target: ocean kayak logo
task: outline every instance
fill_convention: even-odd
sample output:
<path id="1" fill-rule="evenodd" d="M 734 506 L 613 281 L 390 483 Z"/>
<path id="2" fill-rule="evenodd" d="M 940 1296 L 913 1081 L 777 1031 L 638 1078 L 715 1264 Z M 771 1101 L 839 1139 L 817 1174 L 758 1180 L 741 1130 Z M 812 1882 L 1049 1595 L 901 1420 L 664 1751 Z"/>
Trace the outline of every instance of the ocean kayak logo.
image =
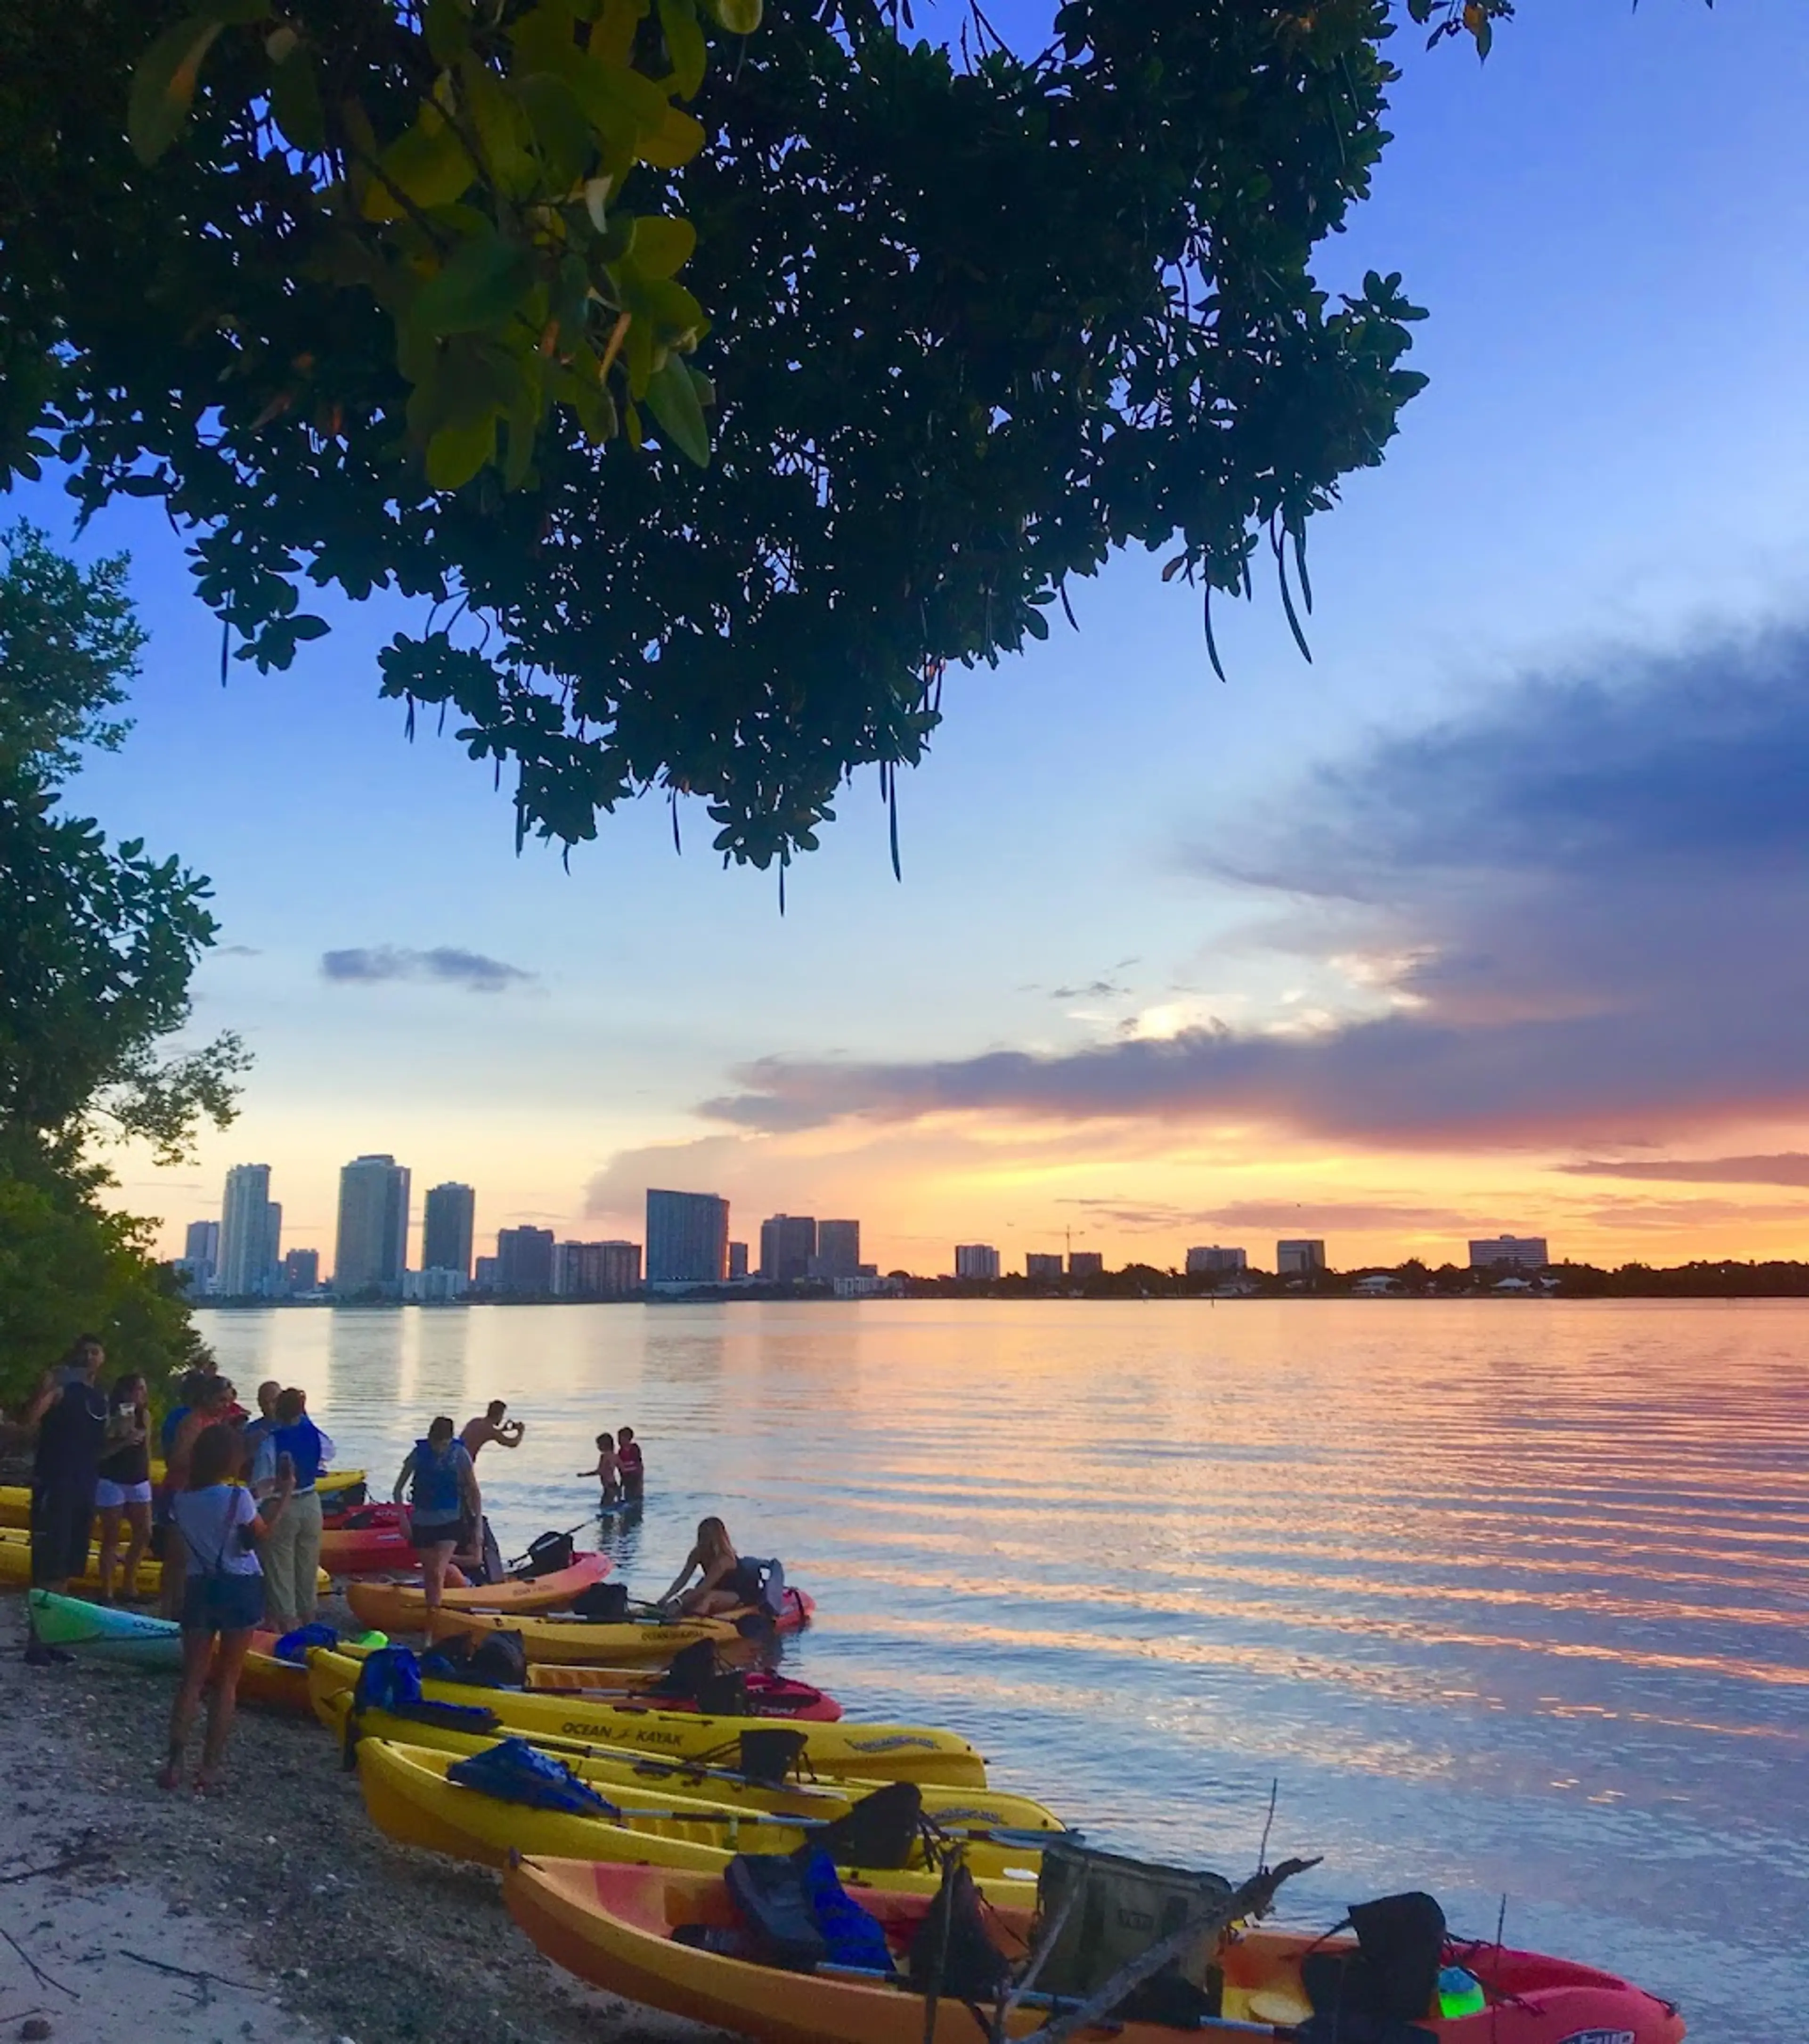
<path id="1" fill-rule="evenodd" d="M 906 1735 L 896 1735 L 870 1740 L 849 1739 L 851 1750 L 864 1754 L 888 1753 L 908 1750 L 932 1752 L 938 1750 L 934 1741 L 924 1737 Z"/>
<path id="2" fill-rule="evenodd" d="M 1595 2029 L 1573 2033 L 1561 2041 L 1561 2044 L 1636 2044 L 1636 2032 L 1628 2030 Z"/>

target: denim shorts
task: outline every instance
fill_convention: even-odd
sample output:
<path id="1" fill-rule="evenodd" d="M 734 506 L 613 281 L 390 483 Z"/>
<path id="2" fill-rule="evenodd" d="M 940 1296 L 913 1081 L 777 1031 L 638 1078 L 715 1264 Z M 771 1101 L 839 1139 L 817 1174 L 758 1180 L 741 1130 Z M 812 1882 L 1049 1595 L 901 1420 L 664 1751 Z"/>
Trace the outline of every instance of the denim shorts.
<path id="1" fill-rule="evenodd" d="M 264 1582 L 261 1574 L 222 1573 L 190 1577 L 186 1583 L 180 1623 L 183 1632 L 224 1633 L 254 1630 L 264 1616 Z"/>
<path id="2" fill-rule="evenodd" d="M 94 1499 L 96 1508 L 102 1509 L 120 1509 L 129 1504 L 149 1505 L 152 1501 L 152 1488 L 148 1480 L 138 1482 L 121 1484 L 102 1476 L 97 1480 Z"/>

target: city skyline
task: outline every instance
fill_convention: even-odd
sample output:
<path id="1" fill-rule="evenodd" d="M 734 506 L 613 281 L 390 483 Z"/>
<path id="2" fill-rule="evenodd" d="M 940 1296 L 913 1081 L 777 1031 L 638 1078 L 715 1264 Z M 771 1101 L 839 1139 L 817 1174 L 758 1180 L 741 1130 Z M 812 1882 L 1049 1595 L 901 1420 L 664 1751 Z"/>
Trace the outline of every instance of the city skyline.
<path id="1" fill-rule="evenodd" d="M 197 980 L 195 1035 L 238 1028 L 255 1054 L 240 1124 L 170 1171 L 124 1155 L 119 1204 L 161 1218 L 166 1254 L 241 1158 L 278 1166 L 288 1239 L 330 1250 L 339 1165 L 372 1141 L 438 1179 L 485 1188 L 485 1223 L 605 1239 L 639 1233 L 645 1186 L 719 1190 L 741 1215 L 859 1213 L 867 1262 L 916 1268 L 943 1257 L 949 1224 L 1020 1259 L 1054 1240 L 1167 1266 L 1212 1239 L 1335 1237 L 1348 1257 L 1454 1254 L 1470 1234 L 1545 1231 L 1595 1262 L 1796 1254 L 1809 1246 L 1809 1064 L 1795 1020 L 1806 622 L 1798 349 L 1809 281 L 1776 257 L 1809 216 L 1794 83 L 1809 58 L 1809 14 L 1678 7 L 1547 10 L 1535 33 L 1500 36 L 1488 63 L 1406 62 L 1374 196 L 1321 253 L 1320 282 L 1335 294 L 1375 263 L 1429 309 L 1411 361 L 1432 378 L 1383 463 L 1312 526 L 1312 667 L 1302 662 L 1272 590 L 1215 612 L 1224 683 L 1211 670 L 1195 592 L 1162 582 L 1162 555 L 1128 553 L 1070 591 L 1077 622 L 993 671 L 950 673 L 931 763 L 897 781 L 901 886 L 892 881 L 888 809 L 858 776 L 816 853 L 792 863 L 782 919 L 775 874 L 720 870 L 697 804 L 626 803 L 570 860 L 513 840 L 508 808 L 450 736 L 403 744 L 402 707 L 374 697 L 374 656 L 407 610 L 396 598 L 333 609 L 334 636 L 285 673 L 218 681 L 218 644 L 157 506 L 121 506 L 79 541 L 88 553 L 129 544 L 150 638 L 130 744 L 84 772 L 84 801 L 106 824 L 213 875 L 223 939 Z M 50 484 L 21 506 L 63 534 L 69 511 Z M 334 733 L 298 763 L 298 731 Z"/>

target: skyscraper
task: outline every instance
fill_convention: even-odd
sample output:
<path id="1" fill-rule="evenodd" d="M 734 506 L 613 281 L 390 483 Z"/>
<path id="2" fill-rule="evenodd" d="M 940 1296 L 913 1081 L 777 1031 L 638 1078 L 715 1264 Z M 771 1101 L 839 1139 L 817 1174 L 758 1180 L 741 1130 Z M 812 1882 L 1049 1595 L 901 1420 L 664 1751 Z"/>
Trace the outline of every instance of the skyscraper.
<path id="1" fill-rule="evenodd" d="M 640 1245 L 622 1239 L 591 1243 L 567 1242 L 559 1244 L 554 1254 L 552 1289 L 557 1297 L 574 1299 L 608 1300 L 626 1298 L 639 1291 L 641 1252 Z"/>
<path id="2" fill-rule="evenodd" d="M 176 1267 L 186 1273 L 189 1296 L 193 1298 L 203 1297 L 216 1290 L 220 1251 L 220 1222 L 209 1220 L 188 1223 L 186 1231 L 184 1254 Z"/>
<path id="3" fill-rule="evenodd" d="M 431 1188 L 424 1197 L 421 1267 L 453 1271 L 469 1281 L 471 1273 L 474 1218 L 474 1190 L 470 1185 L 449 1181 Z"/>
<path id="4" fill-rule="evenodd" d="M 268 1201 L 265 1211 L 266 1227 L 262 1291 L 274 1295 L 280 1290 L 282 1208 L 279 1202 Z"/>
<path id="5" fill-rule="evenodd" d="M 955 1276 L 961 1279 L 984 1281 L 997 1281 L 1001 1274 L 1001 1257 L 997 1248 L 989 1244 L 971 1243 L 955 1246 Z"/>
<path id="6" fill-rule="evenodd" d="M 809 1277 L 817 1251 L 818 1227 L 814 1217 L 778 1214 L 761 1224 L 759 1276 L 770 1283 L 793 1281 Z"/>
<path id="7" fill-rule="evenodd" d="M 1241 1247 L 1213 1245 L 1189 1247 L 1186 1251 L 1185 1268 L 1188 1275 L 1242 1274 L 1247 1267 L 1247 1252 Z"/>
<path id="8" fill-rule="evenodd" d="M 749 1274 L 748 1245 L 746 1242 L 732 1241 L 728 1244 L 728 1281 L 732 1283 L 747 1280 Z"/>
<path id="9" fill-rule="evenodd" d="M 410 1204 L 410 1173 L 387 1154 L 361 1156 L 344 1167 L 341 1171 L 333 1285 L 340 1297 L 355 1297 L 374 1290 L 384 1296 L 398 1296 L 405 1263 Z"/>
<path id="10" fill-rule="evenodd" d="M 553 1293 L 555 1238 L 551 1230 L 526 1226 L 499 1231 L 497 1239 L 497 1291 L 502 1295 L 545 1297 Z"/>
<path id="11" fill-rule="evenodd" d="M 282 1267 L 282 1289 L 291 1296 L 317 1290 L 319 1282 L 319 1252 L 314 1249 L 297 1248 L 290 1250 L 284 1257 Z"/>
<path id="12" fill-rule="evenodd" d="M 858 1276 L 860 1266 L 860 1224 L 858 1220 L 824 1220 L 817 1224 L 816 1250 L 812 1274 L 826 1279 Z"/>
<path id="13" fill-rule="evenodd" d="M 221 1295 L 237 1299 L 265 1296 L 270 1289 L 271 1270 L 271 1226 L 269 1195 L 271 1167 L 266 1163 L 231 1166 L 226 1175 L 220 1233 L 216 1285 Z"/>
<path id="14" fill-rule="evenodd" d="M 647 1282 L 651 1287 L 720 1284 L 727 1280 L 729 1202 L 718 1196 L 651 1189 L 646 1194 L 646 1259 Z"/>

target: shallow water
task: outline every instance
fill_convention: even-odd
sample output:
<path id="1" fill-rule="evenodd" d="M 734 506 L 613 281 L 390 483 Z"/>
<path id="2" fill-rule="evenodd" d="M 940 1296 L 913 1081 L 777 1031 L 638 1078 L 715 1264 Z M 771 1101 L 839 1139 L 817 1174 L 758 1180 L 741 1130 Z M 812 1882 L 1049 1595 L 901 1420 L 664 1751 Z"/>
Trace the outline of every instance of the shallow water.
<path id="1" fill-rule="evenodd" d="M 1239 1875 L 1255 1862 L 1273 1781 L 1281 1784 L 1271 1854 L 1323 1853 L 1326 1865 L 1287 1891 L 1285 1916 L 1329 1925 L 1349 1901 L 1411 1885 L 1431 1888 L 1461 1934 L 1492 1936 L 1504 1894 L 1508 1939 L 1607 1965 L 1681 2003 L 1700 2044 L 1796 2044 L 1809 2034 L 1809 1308 L 1793 1303 L 908 1302 L 837 1304 L 213 1312 L 202 1324 L 241 1390 L 270 1374 L 307 1386 L 315 1414 L 382 1487 L 435 1412 L 463 1420 L 498 1395 L 529 1422 L 519 1451 L 485 1450 L 478 1470 L 505 1549 L 584 1514 L 594 1432 L 628 1422 L 643 1439 L 650 1477 L 643 1515 L 600 1536 L 639 1593 L 663 1591 L 701 1512 L 720 1509 L 744 1553 L 780 1554 L 821 1609 L 787 1663 L 862 1716 L 932 1719 L 973 1737 L 1001 1785 L 1039 1795 L 1102 1842 Z"/>

